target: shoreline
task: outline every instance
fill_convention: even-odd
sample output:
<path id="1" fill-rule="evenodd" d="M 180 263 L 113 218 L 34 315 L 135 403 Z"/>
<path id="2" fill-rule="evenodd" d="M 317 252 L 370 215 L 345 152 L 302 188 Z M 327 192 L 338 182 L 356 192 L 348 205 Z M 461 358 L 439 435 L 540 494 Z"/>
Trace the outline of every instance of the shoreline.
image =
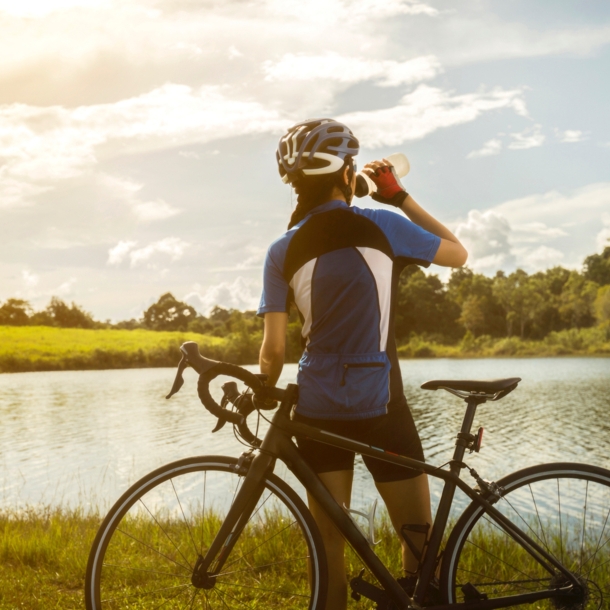
<path id="1" fill-rule="evenodd" d="M 179 346 L 186 341 L 196 341 L 205 355 L 212 359 L 243 365 L 257 364 L 261 338 L 259 332 L 249 336 L 234 334 L 222 337 L 185 332 L 161 332 L 145 330 L 89 329 L 66 329 L 51 327 L 16 327 L 0 326 L 0 373 L 95 370 L 113 370 L 176 367 L 180 359 Z M 398 359 L 455 359 L 593 357 L 598 358 L 610 357 L 610 329 L 596 327 L 557 332 L 537 341 L 515 338 L 500 338 L 467 336 L 457 345 L 446 345 L 416 337 L 398 347 Z M 286 363 L 293 363 L 294 358 L 289 358 Z"/>

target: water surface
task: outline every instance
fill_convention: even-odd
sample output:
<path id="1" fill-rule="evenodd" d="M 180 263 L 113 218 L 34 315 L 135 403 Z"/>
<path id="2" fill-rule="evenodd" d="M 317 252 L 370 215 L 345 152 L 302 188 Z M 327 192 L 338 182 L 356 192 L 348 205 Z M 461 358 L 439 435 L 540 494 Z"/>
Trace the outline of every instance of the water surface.
<path id="1" fill-rule="evenodd" d="M 0 506 L 13 507 L 36 504 L 67 505 L 107 508 L 132 483 L 151 470 L 167 462 L 192 455 L 223 454 L 238 456 L 243 449 L 229 425 L 215 435 L 210 432 L 216 422 L 196 398 L 196 375 L 190 370 L 185 375 L 186 382 L 180 393 L 168 401 L 164 399 L 173 381 L 175 369 L 137 369 L 129 370 L 30 373 L 0 375 L 0 477 L 1 481 Z M 500 401 L 480 406 L 474 424 L 486 427 L 483 452 L 470 455 L 467 460 L 485 479 L 494 479 L 513 470 L 542 462 L 559 461 L 587 462 L 610 468 L 610 359 L 559 358 L 549 359 L 411 360 L 401 362 L 406 394 L 420 432 L 428 462 L 440 465 L 449 461 L 464 411 L 464 402 L 443 391 L 431 392 L 418 389 L 425 380 L 436 379 L 523 377 L 518 389 Z M 361 462 L 357 464 L 353 505 L 365 507 L 375 495 L 371 479 Z M 294 381 L 297 365 L 287 365 L 279 385 Z M 215 380 L 216 397 L 225 379 Z M 432 494 L 437 498 L 441 487 L 435 484 Z M 284 467 L 278 474 L 290 478 Z"/>

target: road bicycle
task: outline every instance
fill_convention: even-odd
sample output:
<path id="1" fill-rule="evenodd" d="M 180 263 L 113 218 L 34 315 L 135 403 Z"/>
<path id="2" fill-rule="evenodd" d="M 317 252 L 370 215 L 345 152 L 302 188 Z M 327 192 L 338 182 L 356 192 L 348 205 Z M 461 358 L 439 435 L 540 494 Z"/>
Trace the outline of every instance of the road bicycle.
<path id="1" fill-rule="evenodd" d="M 451 461 L 439 468 L 291 420 L 299 388 L 291 383 L 284 389 L 265 387 L 265 377 L 231 364 L 212 361 L 201 356 L 196 343 L 188 342 L 181 347 L 182 357 L 169 398 L 183 386 L 183 370 L 189 365 L 199 374 L 198 393 L 203 405 L 218 418 L 217 431 L 228 421 L 249 447 L 238 459 L 220 456 L 193 457 L 168 464 L 148 474 L 123 494 L 104 519 L 91 548 L 86 574 L 86 603 L 89 610 L 124 608 L 325 609 L 327 569 L 323 542 L 312 516 L 298 494 L 273 472 L 280 459 L 330 517 L 364 565 L 360 573 L 350 575 L 351 605 L 389 610 L 429 607 L 439 610 L 483 610 L 524 605 L 532 608 L 583 610 L 607 608 L 610 595 L 610 471 L 589 464 L 557 463 L 531 466 L 495 481 L 487 481 L 464 461 L 466 452 L 480 451 L 482 431 L 470 432 L 478 405 L 500 400 L 516 388 L 521 379 L 430 381 L 421 387 L 428 390 L 444 389 L 466 401 L 466 411 Z M 405 590 L 375 552 L 374 538 L 355 521 L 353 511 L 338 505 L 300 455 L 292 437 L 299 435 L 428 474 L 443 481 L 443 491 L 427 542 L 419 556 L 420 565 L 414 590 Z M 280 403 L 262 440 L 248 427 L 247 416 L 257 409 L 259 414 L 273 399 Z M 209 383 L 220 374 L 241 380 L 249 389 L 239 393 L 236 382 L 224 383 L 221 405 L 210 394 Z M 457 488 L 471 500 L 448 534 L 449 516 Z M 441 601 L 428 601 L 433 580 Z M 475 480 L 472 487 L 459 477 L 464 470 Z M 526 432 L 518 446 L 526 447 Z"/>

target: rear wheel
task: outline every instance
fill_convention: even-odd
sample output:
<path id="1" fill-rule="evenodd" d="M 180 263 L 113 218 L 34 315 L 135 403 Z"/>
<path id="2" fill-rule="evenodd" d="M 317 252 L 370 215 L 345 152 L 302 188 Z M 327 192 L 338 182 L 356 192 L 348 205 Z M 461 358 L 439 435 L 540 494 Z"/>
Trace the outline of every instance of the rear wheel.
<path id="1" fill-rule="evenodd" d="M 514 473 L 497 482 L 505 491 L 502 498 L 494 501 L 496 508 L 575 575 L 582 585 L 583 595 L 570 601 L 549 599 L 536 602 L 539 609 L 592 610 L 604 607 L 610 599 L 610 471 L 588 465 L 559 463 L 536 466 Z M 441 582 L 451 604 L 474 599 L 478 593 L 486 595 L 489 599 L 525 593 L 568 584 L 560 581 L 563 577 L 553 577 L 520 546 L 486 515 L 483 508 L 473 503 L 465 510 L 452 531 L 443 558 Z"/>
<path id="2" fill-rule="evenodd" d="M 225 457 L 208 456 L 187 459 L 169 464 L 151 473 L 132 486 L 115 504 L 100 527 L 90 552 L 86 581 L 86 601 L 88 610 L 175 608 L 231 609 L 235 608 L 320 610 L 324 608 L 327 582 L 326 561 L 320 534 L 310 513 L 297 494 L 275 475 L 268 476 L 262 495 L 247 525 L 213 584 L 207 588 L 193 586 L 191 578 L 198 557 L 204 555 L 215 536 L 244 479 L 237 469 L 237 460 Z"/>

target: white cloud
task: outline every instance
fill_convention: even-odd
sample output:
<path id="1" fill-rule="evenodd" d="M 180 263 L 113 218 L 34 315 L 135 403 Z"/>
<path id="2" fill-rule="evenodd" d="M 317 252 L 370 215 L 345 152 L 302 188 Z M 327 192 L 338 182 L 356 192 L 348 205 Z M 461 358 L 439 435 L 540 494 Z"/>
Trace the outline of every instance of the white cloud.
<path id="1" fill-rule="evenodd" d="M 235 46 L 231 45 L 228 50 L 228 56 L 230 60 L 232 60 L 238 58 L 243 57 L 243 53 L 236 48 Z"/>
<path id="2" fill-rule="evenodd" d="M 168 237 L 152 243 L 140 249 L 134 249 L 129 252 L 130 266 L 135 267 L 151 260 L 155 255 L 160 254 L 166 255 L 170 257 L 171 261 L 175 261 L 179 260 L 190 246 L 188 242 L 176 237 Z"/>
<path id="3" fill-rule="evenodd" d="M 150 201 L 142 201 L 136 195 L 143 189 L 143 184 L 137 183 L 131 180 L 106 174 L 97 174 L 97 182 L 102 186 L 111 198 L 120 202 L 121 207 L 126 207 L 131 210 L 136 219 L 145 223 L 163 220 L 179 214 L 182 210 L 174 207 L 161 199 Z"/>
<path id="4" fill-rule="evenodd" d="M 481 149 L 475 150 L 469 153 L 467 156 L 468 159 L 473 158 L 490 156 L 499 154 L 502 148 L 502 142 L 499 138 L 494 138 L 486 142 L 485 142 Z"/>
<path id="5" fill-rule="evenodd" d="M 545 136 L 541 130 L 541 125 L 537 124 L 530 128 L 528 128 L 521 132 L 509 134 L 513 141 L 508 146 L 509 149 L 518 150 L 522 150 L 541 146 L 545 140 Z"/>
<path id="6" fill-rule="evenodd" d="M 168 237 L 154 242 L 136 250 L 137 242 L 127 240 L 118 242 L 118 244 L 109 250 L 107 264 L 112 265 L 120 265 L 125 259 L 129 258 L 131 267 L 133 268 L 148 262 L 158 255 L 169 256 L 171 261 L 176 261 L 180 259 L 191 245 L 187 242 L 177 237 Z"/>
<path id="7" fill-rule="evenodd" d="M 73 292 L 73 288 L 75 283 L 77 282 L 77 278 L 71 277 L 66 281 L 56 288 L 50 293 L 57 296 L 64 297 L 70 296 Z"/>
<path id="8" fill-rule="evenodd" d="M 58 11 L 76 8 L 97 8 L 111 3 L 107 0 L 19 0 L 19 3 L 12 0 L 0 0 L 0 12 L 4 12 L 13 15 L 21 17 L 43 17 L 53 12 Z"/>
<path id="9" fill-rule="evenodd" d="M 119 241 L 117 245 L 112 248 L 108 251 L 109 256 L 108 257 L 107 264 L 112 265 L 119 265 L 125 258 L 128 254 L 138 243 L 134 241 Z"/>
<path id="10" fill-rule="evenodd" d="M 16 206 L 20 197 L 39 193 L 48 183 L 76 176 L 95 165 L 100 158 L 106 158 L 129 152 L 145 152 L 179 144 L 200 143 L 233 136 L 267 132 L 279 129 L 287 122 L 281 120 L 277 111 L 263 107 L 260 103 L 228 99 L 218 87 L 203 87 L 196 89 L 183 85 L 169 84 L 143 95 L 115 103 L 79 107 L 72 109 L 60 107 L 36 107 L 18 104 L 0 106 L 0 156 L 6 160 L 0 174 L 0 192 L 8 190 L 10 202 Z M 169 207 L 149 204 L 140 209 L 139 215 L 148 220 L 167 217 Z"/>
<path id="11" fill-rule="evenodd" d="M 563 131 L 556 129 L 555 132 L 557 137 L 560 142 L 567 143 L 574 143 L 586 140 L 588 139 L 588 134 L 580 130 L 567 130 Z"/>
<path id="12" fill-rule="evenodd" d="M 171 206 L 161 199 L 157 199 L 159 200 L 137 203 L 134 206 L 134 212 L 137 218 L 142 221 L 148 222 L 167 219 L 180 213 L 181 211 Z"/>
<path id="13" fill-rule="evenodd" d="M 516 259 L 516 266 L 530 272 L 534 272 L 556 266 L 561 265 L 564 255 L 561 251 L 551 247 L 541 245 L 534 248 L 515 248 L 514 252 Z"/>
<path id="14" fill-rule="evenodd" d="M 604 226 L 597 235 L 596 238 L 597 248 L 598 252 L 602 252 L 604 248 L 610 246 L 610 213 L 603 213 L 601 219 Z"/>
<path id="15" fill-rule="evenodd" d="M 186 295 L 183 300 L 205 315 L 209 314 L 213 307 L 218 305 L 224 308 L 230 308 L 242 310 L 252 310 L 257 309 L 260 298 L 260 283 L 244 277 L 239 276 L 232 282 L 226 281 L 206 288 L 196 285 L 193 291 Z"/>
<path id="16" fill-rule="evenodd" d="M 334 52 L 328 52 L 322 55 L 312 55 L 287 53 L 278 62 L 266 61 L 263 65 L 266 81 L 308 81 L 318 79 L 330 80 L 342 83 L 354 83 L 374 79 L 378 81 L 378 86 L 391 87 L 432 79 L 441 72 L 441 66 L 437 58 L 431 55 L 400 62 L 392 60 L 366 59 L 355 57 L 350 57 Z"/>
<path id="17" fill-rule="evenodd" d="M 200 160 L 201 158 L 199 154 L 193 151 L 179 151 L 179 156 L 180 156 L 187 159 Z"/>
<path id="18" fill-rule="evenodd" d="M 501 215 L 489 210 L 482 213 L 477 210 L 470 210 L 466 222 L 459 224 L 456 230 L 456 235 L 463 243 L 469 254 L 469 266 L 478 271 L 494 272 L 494 271 L 514 264 L 514 260 L 509 239 L 511 228 L 507 220 Z"/>
<path id="19" fill-rule="evenodd" d="M 357 134 L 361 144 L 371 148 L 398 145 L 406 141 L 420 139 L 439 129 L 472 121 L 479 117 L 482 113 L 502 109 L 511 109 L 521 116 L 527 113 L 521 89 L 507 90 L 496 88 L 489 92 L 481 91 L 476 93 L 454 96 L 440 89 L 421 84 L 415 91 L 404 96 L 398 105 L 390 108 L 365 112 L 355 112 L 336 117 L 352 128 Z"/>
<path id="20" fill-rule="evenodd" d="M 600 217 L 610 207 L 610 182 L 592 184 L 577 190 L 570 194 L 563 194 L 556 191 L 530 195 L 526 197 L 511 200 L 494 207 L 493 210 L 508 219 L 511 225 L 516 226 L 537 222 L 541 222 L 548 226 L 563 227 L 568 223 L 597 221 Z"/>
<path id="21" fill-rule="evenodd" d="M 32 288 L 38 285 L 40 278 L 38 275 L 31 272 L 27 270 L 22 270 L 22 278 L 24 283 L 27 288 Z"/>
<path id="22" fill-rule="evenodd" d="M 376 0 L 309 0 L 305 3 L 300 0 L 267 0 L 266 5 L 272 14 L 292 17 L 304 22 L 325 22 L 333 24 L 338 22 L 351 23 L 365 20 L 369 22 L 399 15 L 424 15 L 433 17 L 439 14 L 438 10 L 431 6 L 422 2 L 407 0 L 386 0 L 381 3 Z"/>
<path id="23" fill-rule="evenodd" d="M 558 227 L 549 227 L 543 222 L 531 222 L 512 226 L 514 234 L 519 242 L 527 242 L 538 243 L 543 240 L 550 240 L 569 235 L 566 231 Z"/>

